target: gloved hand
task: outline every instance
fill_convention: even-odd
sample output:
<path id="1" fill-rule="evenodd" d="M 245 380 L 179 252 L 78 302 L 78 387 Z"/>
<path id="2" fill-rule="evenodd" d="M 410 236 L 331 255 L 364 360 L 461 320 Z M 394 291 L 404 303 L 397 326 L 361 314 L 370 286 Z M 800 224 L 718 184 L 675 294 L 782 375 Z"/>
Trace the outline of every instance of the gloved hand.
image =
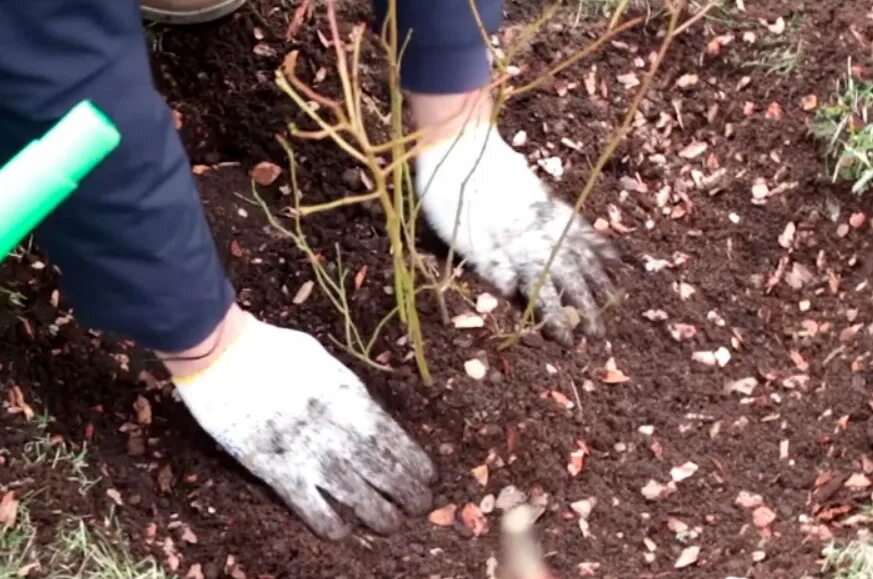
<path id="1" fill-rule="evenodd" d="M 451 243 L 456 220 L 460 216 L 455 249 L 481 275 L 508 297 L 519 291 L 528 298 L 566 224 L 573 214 L 572 207 L 552 197 L 522 155 L 513 150 L 491 125 L 469 126 L 459 138 L 436 143 L 418 156 L 416 167 L 416 187 L 426 219 L 445 243 Z M 573 344 L 572 319 L 562 307 L 562 299 L 579 311 L 585 331 L 592 335 L 602 335 L 603 329 L 595 295 L 606 301 L 615 291 L 601 262 L 618 259 L 612 247 L 591 228 L 582 217 L 577 215 L 552 266 L 549 277 L 539 293 L 536 308 L 547 336 L 566 345 Z M 458 205 L 462 198 L 463 207 L 458 215 Z"/>
<path id="2" fill-rule="evenodd" d="M 323 491 L 350 508 L 374 531 L 388 533 L 401 522 L 401 511 L 379 493 L 383 492 L 411 514 L 425 513 L 432 503 L 428 485 L 436 474 L 431 460 L 371 398 L 360 380 L 308 334 L 268 325 L 248 315 L 239 337 L 204 371 L 184 378 L 174 378 L 179 394 L 199 424 L 248 470 L 268 484 L 318 535 L 332 539 L 343 538 L 350 530 L 319 492 Z"/>

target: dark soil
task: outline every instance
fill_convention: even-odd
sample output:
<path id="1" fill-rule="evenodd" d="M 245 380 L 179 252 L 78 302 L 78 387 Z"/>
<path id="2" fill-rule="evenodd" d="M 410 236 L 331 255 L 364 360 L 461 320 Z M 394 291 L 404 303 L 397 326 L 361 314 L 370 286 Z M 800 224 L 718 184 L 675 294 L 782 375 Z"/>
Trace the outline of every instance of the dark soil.
<path id="1" fill-rule="evenodd" d="M 596 562 L 598 577 L 736 577 L 791 578 L 817 576 L 824 539 L 851 535 L 839 522 L 869 502 L 869 491 L 845 488 L 842 481 L 869 466 L 862 459 L 873 455 L 873 415 L 869 363 L 872 334 L 870 222 L 841 236 L 837 229 L 855 212 L 873 213 L 870 201 L 823 177 L 821 147 L 809 137 L 801 98 L 813 93 L 823 103 L 846 71 L 848 57 L 867 70 L 873 29 L 866 2 L 766 1 L 724 20 L 705 20 L 678 39 L 631 136 L 611 163 L 584 212 L 592 222 L 618 210 L 630 231 L 609 233 L 632 265 L 617 274 L 627 298 L 610 312 L 606 340 L 581 342 L 574 352 L 532 337 L 510 351 L 497 350 L 496 329 L 510 330 L 518 312 L 502 302 L 491 326 L 475 331 L 446 329 L 429 299 L 420 305 L 436 386 L 422 388 L 394 326 L 382 338 L 380 350 L 390 351 L 394 374 L 382 374 L 347 359 L 383 402 L 439 463 L 436 504 L 477 502 L 511 484 L 527 492 L 548 494 L 548 507 L 537 526 L 548 560 L 561 577 L 577 577 Z M 463 527 L 439 528 L 424 518 L 409 520 L 397 535 L 376 538 L 362 529 L 341 545 L 319 541 L 267 490 L 213 446 L 140 351 L 70 324 L 52 327 L 67 305 L 51 306 L 56 277 L 50 268 L 33 270 L 28 259 L 4 264 L 0 285 L 26 294 L 26 308 L 0 310 L 0 384 L 19 384 L 32 405 L 56 417 L 50 428 L 77 445 L 87 440 L 92 469 L 103 477 L 89 502 L 97 519 L 111 505 L 105 489 L 118 489 L 126 503 L 115 513 L 137 552 L 168 560 L 165 537 L 172 537 L 181 576 L 198 563 L 206 577 L 225 576 L 230 555 L 248 577 L 486 577 L 487 559 L 498 554 L 498 517 L 490 515 L 491 532 L 472 539 Z M 325 343 L 340 330 L 338 317 L 318 292 L 301 306 L 291 304 L 296 289 L 312 276 L 303 256 L 269 229 L 259 209 L 239 198 L 251 192 L 247 169 L 263 159 L 285 165 L 273 136 L 300 115 L 269 81 L 286 51 L 297 47 L 310 74 L 331 61 L 315 32 L 324 22 L 308 23 L 293 43 L 284 40 L 289 15 L 279 0 L 259 0 L 220 24 L 186 29 L 151 29 L 156 77 L 171 106 L 182 113 L 182 136 L 195 164 L 224 164 L 199 176 L 202 196 L 230 273 L 246 307 L 267 320 L 311 332 Z M 658 46 L 654 22 L 574 68 L 559 81 L 509 105 L 502 128 L 507 138 L 526 130 L 525 153 L 561 155 L 566 171 L 555 192 L 571 200 L 631 95 L 617 80 Z M 351 302 L 363 329 L 371 329 L 391 306 L 389 261 L 378 218 L 362 208 L 348 208 L 306 220 L 312 245 L 331 260 L 339 243 L 347 268 L 369 272 Z M 300 183 L 309 204 L 350 189 L 349 160 L 326 143 L 299 142 Z M 803 17 L 782 35 L 806 41 L 799 68 L 783 77 L 752 66 L 769 34 L 757 19 Z M 540 36 L 520 58 L 536 71 L 594 36 L 599 25 L 572 26 L 572 13 Z M 671 468 L 691 461 L 700 468 L 669 497 L 649 502 L 640 491 L 651 479 L 667 483 Z M 735 504 L 740 491 L 760 494 L 777 519 L 766 529 L 755 527 L 751 510 Z M 782 258 L 809 268 L 813 278 L 797 290 L 782 280 L 766 288 Z M 546 3 L 507 2 L 507 27 L 529 21 Z M 733 359 L 722 369 L 692 362 L 693 351 L 729 348 Z M 569 503 L 590 497 L 597 499 L 585 539 Z M 718 166 L 726 170 L 716 194 L 694 188 L 692 170 L 711 175 Z M 482 383 L 466 377 L 462 363 L 482 352 L 492 368 Z M 150 401 L 154 418 L 151 427 L 133 426 L 133 400 L 140 394 Z M 4 415 L 3 448 L 20 445 L 23 418 Z M 785 182 L 794 184 L 757 205 L 751 202 L 754 179 L 764 178 L 772 191 Z M 581 440 L 591 452 L 579 476 L 568 476 L 566 465 Z M 679 251 L 688 257 L 683 266 L 646 272 L 644 256 L 673 260 Z M 40 480 L 42 495 L 55 504 L 69 493 L 62 480 Z M 619 385 L 598 380 L 609 357 L 631 379 Z M 696 567 L 674 570 L 680 551 L 693 544 L 702 547 Z M 667 330 L 667 322 L 694 324 L 696 337 L 677 343 Z M 752 394 L 725 393 L 725 384 L 749 376 L 760 382 Z M 379 68 L 367 66 L 367 92 L 384 103 Z M 677 155 L 692 140 L 709 144 L 706 153 L 691 161 Z M 255 56 L 254 27 L 260 28 L 276 57 Z M 729 31 L 737 37 L 716 55 L 706 53 L 712 39 Z M 492 469 L 483 489 L 469 471 L 487 461 Z M 582 404 L 567 411 L 547 395 L 552 389 Z M 3 485 L 29 475 L 18 468 L 0 468 Z M 583 79 L 597 66 L 597 96 L 588 97 Z M 789 221 L 797 227 L 790 251 L 778 242 Z M 198 535 L 196 545 L 179 540 L 180 520 Z M 367 11 L 357 7 L 343 14 L 347 25 L 367 18 Z M 664 214 L 656 193 L 667 184 L 674 191 Z M 690 72 L 699 76 L 698 84 L 680 90 L 675 82 Z M 677 281 L 697 290 L 685 301 L 673 290 Z M 663 309 L 670 321 L 652 322 L 642 314 Z M 279 209 L 288 199 L 273 191 L 270 203 Z M 475 293 L 486 289 L 477 279 L 465 276 Z M 465 312 L 464 302 L 453 297 L 453 314 Z M 755 31 L 757 43 L 742 40 L 746 31 Z M 562 137 L 579 143 L 578 151 L 561 143 Z"/>

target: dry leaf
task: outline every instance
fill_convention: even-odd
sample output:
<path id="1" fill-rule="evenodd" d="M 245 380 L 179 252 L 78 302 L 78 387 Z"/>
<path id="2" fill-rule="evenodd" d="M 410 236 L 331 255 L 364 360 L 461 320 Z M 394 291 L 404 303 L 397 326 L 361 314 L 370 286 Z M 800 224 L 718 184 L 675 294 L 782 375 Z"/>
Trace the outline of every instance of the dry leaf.
<path id="1" fill-rule="evenodd" d="M 354 288 L 359 289 L 361 288 L 367 276 L 368 266 L 364 265 L 359 269 L 354 278 Z"/>
<path id="2" fill-rule="evenodd" d="M 844 505 L 838 505 L 824 509 L 816 515 L 816 518 L 823 521 L 831 521 L 853 510 L 853 505 L 842 504 Z"/>
<path id="3" fill-rule="evenodd" d="M 464 362 L 464 368 L 467 375 L 475 380 L 481 380 L 486 376 L 487 370 L 487 366 L 480 360 L 475 358 Z"/>
<path id="4" fill-rule="evenodd" d="M 770 190 L 766 183 L 762 180 L 757 180 L 753 185 L 751 191 L 753 198 L 758 200 L 762 200 L 766 198 L 770 195 Z"/>
<path id="5" fill-rule="evenodd" d="M 693 86 L 697 84 L 699 79 L 697 74 L 686 74 L 677 79 L 676 86 L 680 88 L 687 88 Z"/>
<path id="6" fill-rule="evenodd" d="M 243 257 L 243 252 L 238 240 L 235 239 L 230 242 L 229 246 L 229 250 L 232 256 L 236 258 L 240 258 Z"/>
<path id="7" fill-rule="evenodd" d="M 673 493 L 676 487 L 671 484 L 665 485 L 651 478 L 646 485 L 641 488 L 641 493 L 647 500 L 654 501 L 659 500 L 668 496 Z"/>
<path id="8" fill-rule="evenodd" d="M 763 505 L 763 497 L 760 495 L 751 493 L 743 490 L 744 491 L 740 491 L 735 501 L 739 505 L 747 509 L 751 509 L 759 507 Z"/>
<path id="9" fill-rule="evenodd" d="M 188 573 L 186 574 L 184 579 L 204 579 L 204 575 L 202 571 L 202 568 L 200 564 L 193 564 L 189 569 Z"/>
<path id="10" fill-rule="evenodd" d="M 798 369 L 802 372 L 806 372 L 809 368 L 809 364 L 803 356 L 799 352 L 795 350 L 790 350 L 789 354 L 792 361 Z"/>
<path id="11" fill-rule="evenodd" d="M 674 517 L 670 517 L 667 522 L 667 526 L 670 531 L 677 534 L 687 532 L 689 527 L 688 524 L 681 520 Z"/>
<path id="12" fill-rule="evenodd" d="M 292 303 L 296 305 L 300 305 L 307 301 L 311 294 L 315 284 L 313 280 L 310 280 L 303 283 L 296 293 L 293 299 L 292 298 Z"/>
<path id="13" fill-rule="evenodd" d="M 527 134 L 524 130 L 520 130 L 513 136 L 512 141 L 512 145 L 515 147 L 520 147 L 524 145 L 527 141 Z"/>
<path id="14" fill-rule="evenodd" d="M 291 20 L 286 31 L 285 40 L 291 42 L 298 33 L 301 26 L 302 25 L 311 9 L 312 0 L 303 0 L 295 10 Z"/>
<path id="15" fill-rule="evenodd" d="M 484 327 L 484 319 L 479 315 L 472 313 L 463 313 L 452 318 L 452 324 L 454 328 L 461 329 L 471 329 Z"/>
<path id="16" fill-rule="evenodd" d="M 673 339 L 679 342 L 691 339 L 696 335 L 697 331 L 696 327 L 690 324 L 680 323 L 674 323 L 668 324 L 667 329 Z"/>
<path id="17" fill-rule="evenodd" d="M 789 389 L 797 389 L 795 388 L 805 389 L 806 386 L 809 380 L 809 376 L 805 374 L 799 374 L 797 375 L 793 375 L 783 379 L 781 383 L 784 388 Z"/>
<path id="18" fill-rule="evenodd" d="M 699 156 L 703 153 L 708 149 L 708 144 L 703 142 L 692 142 L 679 152 L 679 156 L 686 159 L 693 159 Z"/>
<path id="19" fill-rule="evenodd" d="M 191 544 L 197 544 L 198 540 L 196 534 L 192 531 L 190 527 L 185 526 L 183 532 L 181 536 L 181 540 Z"/>
<path id="20" fill-rule="evenodd" d="M 616 76 L 618 82 L 623 85 L 627 89 L 633 88 L 640 85 L 639 79 L 635 73 L 631 72 L 629 73 Z"/>
<path id="21" fill-rule="evenodd" d="M 722 346 L 715 351 L 714 354 L 717 363 L 719 367 L 723 367 L 727 365 L 731 358 L 730 352 L 727 348 Z"/>
<path id="22" fill-rule="evenodd" d="M 22 566 L 17 570 L 16 575 L 19 577 L 26 577 L 30 576 L 31 572 L 37 570 L 41 569 L 41 564 L 37 561 Z"/>
<path id="23" fill-rule="evenodd" d="M 498 300 L 492 295 L 488 293 L 483 293 L 478 296 L 476 306 L 476 310 L 478 313 L 485 314 L 492 312 L 498 307 Z"/>
<path id="24" fill-rule="evenodd" d="M 714 352 L 710 351 L 697 351 L 692 354 L 692 360 L 707 366 L 713 367 L 717 365 L 717 360 Z"/>
<path id="25" fill-rule="evenodd" d="M 754 525 L 759 528 L 765 528 L 772 524 L 776 519 L 776 515 L 772 510 L 767 507 L 762 505 L 754 509 L 752 517 Z"/>
<path id="26" fill-rule="evenodd" d="M 488 532 L 489 528 L 487 519 L 481 511 L 478 506 L 473 503 L 467 503 L 462 509 L 460 517 L 463 524 L 470 530 L 474 537 L 480 536 Z"/>
<path id="27" fill-rule="evenodd" d="M 428 518 L 430 522 L 436 525 L 445 527 L 453 525 L 457 508 L 456 504 L 449 504 L 431 512 Z"/>
<path id="28" fill-rule="evenodd" d="M 803 265 L 797 262 L 794 262 L 790 271 L 786 272 L 784 276 L 785 281 L 791 288 L 797 290 L 814 280 L 814 274 L 810 269 Z"/>
<path id="29" fill-rule="evenodd" d="M 848 342 L 854 339 L 858 333 L 865 325 L 860 323 L 848 327 L 844 329 L 840 332 L 839 339 L 842 342 Z"/>
<path id="30" fill-rule="evenodd" d="M 765 112 L 765 118 L 769 120 L 779 120 L 783 117 L 781 107 L 778 102 L 772 102 L 768 107 Z"/>
<path id="31" fill-rule="evenodd" d="M 673 568 L 679 569 L 691 566 L 697 562 L 701 549 L 699 546 L 691 546 L 684 549 L 675 563 Z"/>
<path id="32" fill-rule="evenodd" d="M 253 53 L 258 56 L 270 58 L 276 57 L 278 52 L 268 44 L 264 42 L 260 42 L 255 45 L 253 49 Z"/>
<path id="33" fill-rule="evenodd" d="M 570 504 L 570 508 L 582 519 L 587 520 L 597 503 L 596 497 L 589 497 L 589 498 L 576 501 Z"/>
<path id="34" fill-rule="evenodd" d="M 844 486 L 853 490 L 858 490 L 858 491 L 866 489 L 871 486 L 871 481 L 868 477 L 861 473 L 855 473 L 848 478 L 845 483 Z"/>
<path id="35" fill-rule="evenodd" d="M 786 226 L 782 233 L 778 236 L 778 242 L 780 246 L 786 249 L 790 249 L 793 244 L 796 231 L 796 227 L 793 222 L 789 222 Z"/>
<path id="36" fill-rule="evenodd" d="M 656 309 L 651 309 L 643 312 L 642 316 L 650 321 L 654 322 L 667 320 L 669 316 L 664 310 Z"/>
<path id="37" fill-rule="evenodd" d="M 597 217 L 592 225 L 595 230 L 601 233 L 609 232 L 610 228 L 609 221 L 601 217 Z"/>
<path id="38" fill-rule="evenodd" d="M 577 443 L 578 448 L 570 453 L 570 457 L 567 466 L 568 473 L 573 477 L 578 476 L 581 472 L 583 470 L 586 457 L 590 455 L 590 451 L 585 442 L 580 440 Z"/>
<path id="39" fill-rule="evenodd" d="M 725 385 L 725 391 L 728 393 L 738 393 L 747 396 L 751 396 L 759 381 L 753 377 L 747 377 L 730 382 Z"/>
<path id="40" fill-rule="evenodd" d="M 673 282 L 672 287 L 673 291 L 677 293 L 682 301 L 686 301 L 696 293 L 696 291 L 694 287 L 684 282 Z"/>
<path id="41" fill-rule="evenodd" d="M 561 392 L 556 390 L 551 390 L 548 394 L 555 402 L 561 406 L 566 409 L 571 409 L 575 406 L 573 402 L 565 395 Z"/>
<path id="42" fill-rule="evenodd" d="M 559 179 L 562 177 L 564 172 L 563 163 L 560 157 L 552 156 L 537 161 L 537 164 L 545 171 L 554 178 Z"/>
<path id="43" fill-rule="evenodd" d="M 0 501 L 0 525 L 6 528 L 10 528 L 15 525 L 17 514 L 17 510 L 19 502 L 15 497 L 14 491 L 7 491 Z"/>
<path id="44" fill-rule="evenodd" d="M 606 363 L 604 368 L 595 371 L 596 377 L 601 381 L 608 384 L 617 384 L 629 381 L 630 379 L 626 374 L 617 368 L 614 358 L 610 358 Z"/>
<path id="45" fill-rule="evenodd" d="M 699 467 L 694 462 L 687 462 L 682 465 L 672 468 L 670 472 L 671 477 L 674 482 L 680 482 L 689 478 L 695 474 Z"/>
<path id="46" fill-rule="evenodd" d="M 168 493 L 172 492 L 173 475 L 171 466 L 167 464 L 158 471 L 157 478 L 158 485 L 161 492 Z"/>
<path id="47" fill-rule="evenodd" d="M 177 131 L 181 129 L 183 125 L 183 116 L 181 112 L 174 109 L 170 112 L 172 113 L 173 123 L 174 127 Z"/>
<path id="48" fill-rule="evenodd" d="M 489 469 L 487 464 L 483 464 L 473 468 L 471 472 L 476 481 L 482 486 L 487 486 L 489 475 Z"/>
<path id="49" fill-rule="evenodd" d="M 9 401 L 10 407 L 8 412 L 13 414 L 18 413 L 23 413 L 27 421 L 31 421 L 35 416 L 35 413 L 29 404 L 27 404 L 24 398 L 23 392 L 19 386 L 15 385 L 9 390 Z"/>
<path id="50" fill-rule="evenodd" d="M 785 31 L 786 27 L 786 23 L 783 17 L 780 16 L 775 20 L 773 24 L 770 24 L 765 21 L 762 22 L 767 29 L 772 33 L 776 35 L 781 35 Z"/>
<path id="51" fill-rule="evenodd" d="M 113 488 L 106 489 L 106 494 L 116 505 L 121 506 L 123 505 L 123 501 L 121 495 L 119 491 Z"/>
<path id="52" fill-rule="evenodd" d="M 865 213 L 861 212 L 856 212 L 850 215 L 849 222 L 852 228 L 859 229 L 866 223 L 867 218 Z"/>
<path id="53" fill-rule="evenodd" d="M 138 425 L 148 425 L 152 423 L 152 411 L 150 403 L 146 398 L 141 395 L 138 395 L 133 405 L 137 418 Z"/>
<path id="54" fill-rule="evenodd" d="M 252 169 L 251 174 L 252 179 L 259 185 L 264 186 L 268 186 L 274 183 L 283 170 L 280 167 L 273 163 L 265 161 L 259 163 Z"/>

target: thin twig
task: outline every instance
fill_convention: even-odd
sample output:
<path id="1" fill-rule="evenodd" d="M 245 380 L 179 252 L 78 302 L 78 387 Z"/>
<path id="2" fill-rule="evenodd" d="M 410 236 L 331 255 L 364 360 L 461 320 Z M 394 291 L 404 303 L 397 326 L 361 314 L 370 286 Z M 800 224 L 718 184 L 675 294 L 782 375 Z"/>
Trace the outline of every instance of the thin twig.
<path id="1" fill-rule="evenodd" d="M 308 216 L 317 213 L 350 205 L 358 204 L 379 199 L 381 192 L 373 192 L 373 193 L 344 197 L 320 204 L 315 205 L 303 206 L 296 210 L 303 216 Z"/>
<path id="2" fill-rule="evenodd" d="M 628 133 L 641 103 L 648 92 L 670 46 L 675 38 L 675 33 L 681 9 L 673 9 L 670 16 L 667 32 L 656 56 L 628 108 L 623 121 L 598 158 L 584 186 L 578 195 L 571 215 L 552 249 L 549 257 L 531 292 L 517 332 L 501 345 L 501 349 L 506 348 L 517 342 L 532 316 L 538 295 L 546 281 L 553 263 L 567 235 L 574 223 L 581 208 L 594 188 L 604 168 Z M 682 7 L 688 0 L 680 0 Z"/>
<path id="3" fill-rule="evenodd" d="M 701 19 L 714 7 L 718 4 L 718 0 L 711 0 L 708 4 L 702 8 L 693 16 L 687 20 L 675 30 L 674 35 L 678 35 L 682 33 Z"/>

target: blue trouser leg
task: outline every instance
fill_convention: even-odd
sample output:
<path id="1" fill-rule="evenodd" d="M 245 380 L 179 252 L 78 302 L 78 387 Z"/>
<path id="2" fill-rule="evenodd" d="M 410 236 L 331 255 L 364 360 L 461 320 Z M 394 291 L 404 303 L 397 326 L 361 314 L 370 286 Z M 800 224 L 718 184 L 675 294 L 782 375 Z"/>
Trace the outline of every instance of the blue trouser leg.
<path id="1" fill-rule="evenodd" d="M 488 50 L 468 0 L 397 0 L 398 35 L 401 42 L 409 38 L 401 62 L 401 83 L 404 89 L 418 93 L 447 94 L 466 92 L 482 87 L 490 80 L 490 65 L 488 59 Z M 497 31 L 502 19 L 502 0 L 476 0 L 477 11 L 487 32 L 491 34 Z M 376 16 L 373 27 L 379 31 L 387 12 L 388 0 L 374 0 Z"/>
<path id="2" fill-rule="evenodd" d="M 72 302 L 75 315 L 87 325 L 132 338 L 145 347 L 174 352 L 197 345 L 214 329 L 235 297 L 219 262 L 185 154 L 172 123 L 169 110 L 153 85 L 137 0 L 0 0 L 0 164 L 45 130 L 81 99 L 91 99 L 112 119 L 122 134 L 121 146 L 81 184 L 80 188 L 47 219 L 37 232 L 37 241 L 61 271 L 62 285 Z"/>

